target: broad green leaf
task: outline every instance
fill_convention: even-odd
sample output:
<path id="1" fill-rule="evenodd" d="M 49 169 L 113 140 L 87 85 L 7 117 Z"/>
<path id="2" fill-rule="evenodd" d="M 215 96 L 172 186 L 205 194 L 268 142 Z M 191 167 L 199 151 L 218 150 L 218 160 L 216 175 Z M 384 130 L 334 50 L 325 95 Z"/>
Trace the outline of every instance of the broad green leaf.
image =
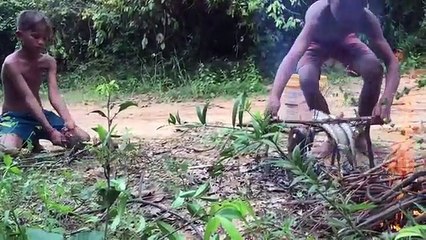
<path id="1" fill-rule="evenodd" d="M 10 167 L 12 165 L 13 161 L 12 157 L 9 155 L 4 155 L 3 157 L 3 161 L 6 167 Z"/>
<path id="2" fill-rule="evenodd" d="M 107 189 L 103 188 L 99 190 L 98 193 L 101 198 L 101 200 L 100 205 L 101 205 L 105 208 L 109 207 L 110 206 L 115 202 L 118 197 L 120 193 L 121 192 L 114 190 L 116 189 Z"/>
<path id="3" fill-rule="evenodd" d="M 157 225 L 162 232 L 166 235 L 170 235 L 167 237 L 172 240 L 179 240 L 184 239 L 182 235 L 178 234 L 178 232 L 176 232 L 175 228 L 169 224 L 162 221 L 158 221 L 160 222 L 157 222 Z M 174 234 L 171 234 L 172 233 Z"/>
<path id="4" fill-rule="evenodd" d="M 126 179 L 124 178 L 118 178 L 116 179 L 112 179 L 111 182 L 112 186 L 114 186 L 116 190 L 120 191 L 122 192 L 126 190 Z"/>
<path id="5" fill-rule="evenodd" d="M 196 190 L 188 190 L 190 191 L 183 192 L 179 194 L 180 197 L 185 198 L 189 198 L 193 197 L 196 192 Z"/>
<path id="6" fill-rule="evenodd" d="M 218 217 L 222 226 L 228 234 L 232 240 L 241 240 L 243 239 L 240 233 L 233 223 L 225 217 L 219 216 Z"/>
<path id="7" fill-rule="evenodd" d="M 360 203 L 358 204 L 343 204 L 342 207 L 350 211 L 350 212 L 354 212 L 363 211 L 375 208 L 376 206 L 375 204 L 369 203 Z"/>
<path id="8" fill-rule="evenodd" d="M 119 109 L 117 113 L 119 113 L 123 111 L 132 106 L 138 106 L 137 103 L 136 103 L 132 101 L 127 101 L 123 103 L 122 102 L 119 106 Z"/>
<path id="9" fill-rule="evenodd" d="M 206 124 L 207 123 L 206 121 L 207 115 L 207 111 L 210 104 L 208 101 L 204 106 L 202 114 L 203 120 L 204 123 L 202 124 Z"/>
<path id="10" fill-rule="evenodd" d="M 177 196 L 175 200 L 173 202 L 171 207 L 175 209 L 180 208 L 184 203 L 185 199 L 183 197 L 179 196 Z"/>
<path id="11" fill-rule="evenodd" d="M 175 116 L 174 116 L 170 113 L 169 112 L 169 116 L 168 123 L 171 124 L 176 125 L 176 120 Z"/>
<path id="12" fill-rule="evenodd" d="M 417 225 L 415 226 L 405 227 L 399 231 L 399 232 L 395 238 L 395 240 L 396 240 L 407 237 L 418 237 L 422 239 L 426 239 L 426 225 Z"/>
<path id="13" fill-rule="evenodd" d="M 179 111 L 177 111 L 176 116 L 175 115 L 177 123 L 180 125 L 182 124 L 181 121 L 180 114 L 179 116 Z"/>
<path id="14" fill-rule="evenodd" d="M 108 131 L 102 126 L 100 125 L 96 126 L 98 127 L 92 128 L 98 135 L 101 142 L 104 142 L 106 139 L 108 135 Z"/>
<path id="15" fill-rule="evenodd" d="M 241 99 L 239 111 L 239 123 L 241 127 L 243 123 L 243 117 L 246 105 L 246 102 L 247 96 L 245 92 L 241 95 Z"/>
<path id="16" fill-rule="evenodd" d="M 198 119 L 199 119 L 200 123 L 204 125 L 205 123 L 203 120 L 202 112 L 200 107 L 198 106 L 196 106 L 196 110 Z"/>
<path id="17" fill-rule="evenodd" d="M 104 232 L 98 231 L 83 231 L 85 232 L 80 232 L 76 234 L 71 236 L 70 240 L 104 240 Z"/>
<path id="18" fill-rule="evenodd" d="M 102 117 L 107 118 L 106 114 L 102 111 L 100 110 L 96 110 L 92 111 L 88 114 L 95 113 L 96 113 Z"/>
<path id="19" fill-rule="evenodd" d="M 234 208 L 227 207 L 227 208 L 220 209 L 215 215 L 217 215 L 231 220 L 234 219 L 243 219 L 243 217 L 241 213 L 238 209 Z"/>
<path id="20" fill-rule="evenodd" d="M 115 216 L 113 221 L 110 226 L 112 232 L 115 232 L 117 228 L 121 221 L 121 215 L 119 214 Z"/>
<path id="21" fill-rule="evenodd" d="M 5 210 L 3 216 L 4 214 L 3 219 L 4 226 L 5 225 L 7 226 L 9 224 L 10 216 L 10 210 Z"/>
<path id="22" fill-rule="evenodd" d="M 65 237 L 61 234 L 55 233 L 51 233 L 38 229 L 28 228 L 30 229 L 26 229 L 26 233 L 28 240 L 63 240 L 64 238 Z"/>
<path id="23" fill-rule="evenodd" d="M 215 202 L 219 201 L 219 198 L 217 197 L 211 196 L 207 196 L 209 197 L 200 197 L 200 199 L 208 202 Z"/>
<path id="24" fill-rule="evenodd" d="M 209 183 L 210 182 L 207 182 L 205 183 L 198 188 L 193 197 L 196 198 L 203 194 L 204 194 L 208 191 L 210 186 Z"/>
<path id="25" fill-rule="evenodd" d="M 193 203 L 188 203 L 187 208 L 189 212 L 192 216 L 201 216 L 206 215 L 206 213 L 205 211 L 200 204 L 196 203 L 195 203 L 191 202 Z"/>
<path id="26" fill-rule="evenodd" d="M 243 216 L 249 215 L 254 216 L 255 216 L 255 214 L 254 210 L 248 201 L 238 200 L 239 201 L 235 202 L 236 206 L 238 207 L 238 209 Z"/>
<path id="27" fill-rule="evenodd" d="M 118 214 L 117 215 L 114 219 L 112 225 L 111 223 L 111 228 L 113 232 L 115 232 L 117 228 L 121 221 L 122 216 L 125 214 L 125 211 L 128 199 L 127 195 L 123 194 L 120 194 L 119 197 L 118 207 L 117 210 Z"/>
<path id="28" fill-rule="evenodd" d="M 114 132 L 116 127 L 118 126 L 116 125 L 115 125 L 111 128 L 110 132 L 109 132 L 104 129 L 105 131 L 105 133 L 102 134 L 105 134 L 106 132 L 106 135 L 103 139 L 103 141 L 101 137 L 100 138 L 102 141 L 102 147 L 105 147 L 109 145 L 107 144 L 109 144 L 112 137 L 113 135 L 114 137 L 113 132 Z"/>
<path id="29" fill-rule="evenodd" d="M 206 225 L 204 236 L 204 240 L 210 240 L 211 237 L 214 232 L 216 232 L 219 227 L 221 222 L 220 223 L 220 218 L 217 216 L 213 217 L 212 217 Z"/>
<path id="30" fill-rule="evenodd" d="M 18 167 L 14 166 L 10 168 L 9 171 L 17 175 L 21 175 L 22 172 Z"/>
<path id="31" fill-rule="evenodd" d="M 308 193 L 310 194 L 315 193 L 313 192 L 317 191 L 318 187 L 317 185 L 313 185 L 309 188 Z"/>
<path id="32" fill-rule="evenodd" d="M 156 240 L 160 239 L 161 233 L 156 233 L 158 234 L 155 234 L 151 236 L 148 237 L 147 240 Z M 143 237 L 142 239 L 144 239 Z"/>
<path id="33" fill-rule="evenodd" d="M 233 107 L 232 116 L 232 125 L 235 129 L 236 122 L 236 120 L 238 109 L 240 104 L 240 100 L 241 99 L 237 98 L 234 103 Z M 241 128 L 242 128 L 241 124 L 240 127 Z"/>
<path id="34" fill-rule="evenodd" d="M 297 176 L 296 179 L 295 177 L 289 187 L 292 187 L 297 184 L 301 182 L 305 179 L 305 176 Z"/>
<path id="35" fill-rule="evenodd" d="M 342 220 L 335 218 L 329 218 L 328 220 L 330 225 L 333 226 L 337 227 L 338 228 L 342 228 L 346 226 L 346 223 Z"/>
<path id="36" fill-rule="evenodd" d="M 144 231 L 144 230 L 146 227 L 146 221 L 144 217 L 142 216 L 140 216 L 140 218 L 139 222 L 137 226 L 136 232 L 139 233 L 143 231 Z"/>

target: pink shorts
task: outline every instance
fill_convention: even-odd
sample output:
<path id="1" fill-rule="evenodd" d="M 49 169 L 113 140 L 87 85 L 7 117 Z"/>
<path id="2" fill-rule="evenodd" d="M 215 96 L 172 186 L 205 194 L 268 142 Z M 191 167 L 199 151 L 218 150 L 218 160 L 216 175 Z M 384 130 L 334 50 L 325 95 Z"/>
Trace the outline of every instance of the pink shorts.
<path id="1" fill-rule="evenodd" d="M 377 59 L 376 55 L 371 51 L 369 47 L 365 44 L 354 34 L 349 34 L 343 41 L 335 43 L 329 44 L 321 44 L 314 42 L 312 42 L 298 63 L 297 70 L 304 66 L 308 64 L 312 64 L 321 67 L 326 60 L 331 58 L 341 62 L 343 65 L 348 67 L 352 69 L 355 61 L 359 60 L 366 57 L 371 57 Z"/>

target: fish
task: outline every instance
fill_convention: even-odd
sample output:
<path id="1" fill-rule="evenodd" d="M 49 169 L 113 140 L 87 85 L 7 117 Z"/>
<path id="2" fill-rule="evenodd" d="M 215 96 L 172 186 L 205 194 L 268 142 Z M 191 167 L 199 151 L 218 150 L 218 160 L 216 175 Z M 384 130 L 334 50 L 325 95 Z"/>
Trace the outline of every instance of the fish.
<path id="1" fill-rule="evenodd" d="M 320 125 L 324 129 L 330 139 L 334 140 L 334 141 L 337 146 L 337 149 L 341 152 L 343 152 L 344 159 L 343 163 L 343 167 L 345 171 L 349 171 L 353 170 L 357 167 L 356 160 L 356 154 L 355 141 L 353 131 L 354 131 L 348 123 L 328 123 Z M 332 119 L 336 119 L 336 117 L 318 110 L 313 110 L 313 121 Z"/>

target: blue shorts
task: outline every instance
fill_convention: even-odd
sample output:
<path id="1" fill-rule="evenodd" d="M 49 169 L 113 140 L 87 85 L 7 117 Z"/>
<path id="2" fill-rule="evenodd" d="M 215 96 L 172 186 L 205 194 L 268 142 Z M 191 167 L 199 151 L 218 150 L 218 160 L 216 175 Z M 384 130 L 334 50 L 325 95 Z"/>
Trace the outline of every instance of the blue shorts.
<path id="1" fill-rule="evenodd" d="M 45 139 L 49 140 L 49 136 L 43 131 L 41 125 L 30 113 L 14 112 L 6 112 L 1 115 L 0 124 L 0 135 L 11 134 L 15 134 L 23 140 L 24 142 L 29 140 L 33 141 L 41 139 Z M 44 113 L 51 126 L 60 132 L 64 128 L 65 124 L 63 119 L 51 111 L 43 110 Z"/>

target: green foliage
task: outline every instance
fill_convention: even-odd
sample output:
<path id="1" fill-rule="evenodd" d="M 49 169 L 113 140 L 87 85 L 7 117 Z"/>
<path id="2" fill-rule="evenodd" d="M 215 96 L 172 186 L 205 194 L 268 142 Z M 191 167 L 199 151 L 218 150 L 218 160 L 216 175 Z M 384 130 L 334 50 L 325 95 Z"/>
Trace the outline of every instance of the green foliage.
<path id="1" fill-rule="evenodd" d="M 399 231 L 394 240 L 404 239 L 409 237 L 412 238 L 425 239 L 426 237 L 426 225 L 414 225 L 416 226 L 406 227 L 404 228 Z"/>

